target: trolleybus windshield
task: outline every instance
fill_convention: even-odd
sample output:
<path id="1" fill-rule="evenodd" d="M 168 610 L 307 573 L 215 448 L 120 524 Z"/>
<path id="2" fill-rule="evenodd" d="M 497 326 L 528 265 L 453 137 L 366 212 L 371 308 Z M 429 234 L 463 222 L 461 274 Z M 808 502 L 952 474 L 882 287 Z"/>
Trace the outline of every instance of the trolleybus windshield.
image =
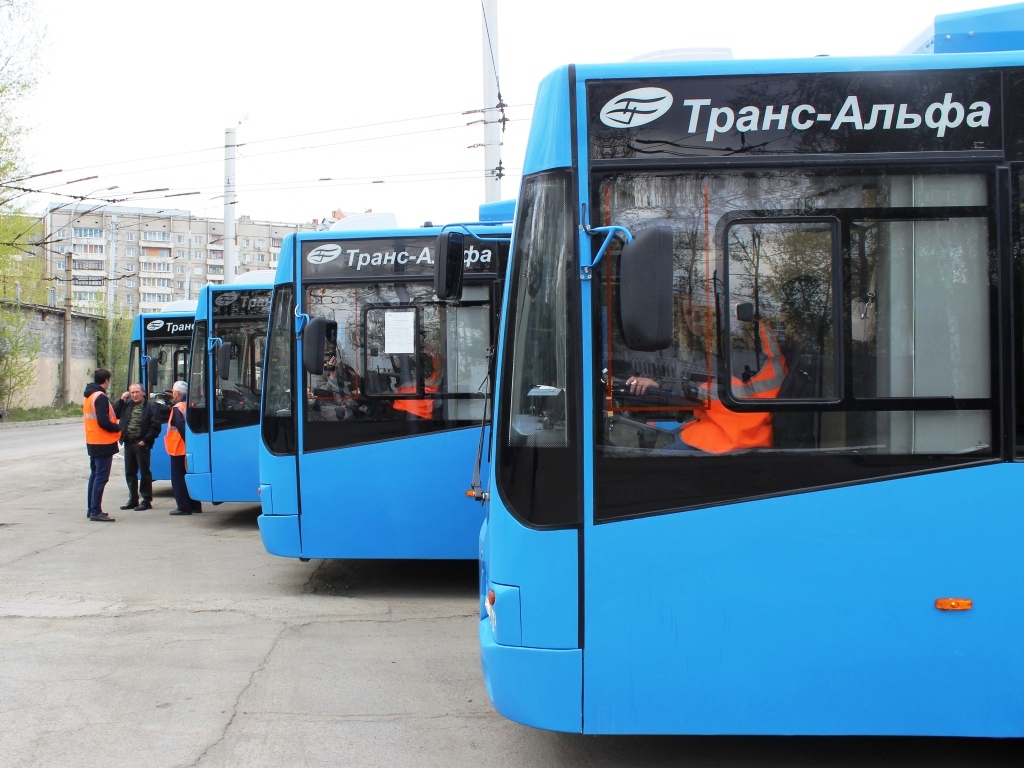
<path id="1" fill-rule="evenodd" d="M 147 366 L 146 370 L 150 372 L 154 370 L 152 361 L 155 361 L 155 379 L 147 379 L 149 398 L 160 406 L 166 419 L 172 400 L 171 388 L 175 381 L 185 381 L 194 320 L 192 316 L 150 317 L 145 319 L 143 326 L 144 353 Z"/>
<path id="2" fill-rule="evenodd" d="M 493 344 L 495 272 L 507 255 L 507 241 L 474 240 L 468 249 L 479 257 L 467 264 L 467 282 L 460 302 L 439 302 L 433 292 L 433 236 L 346 241 L 335 259 L 328 258 L 338 246 L 320 241 L 302 242 L 303 287 L 301 301 L 310 318 L 326 319 L 329 329 L 320 371 L 303 373 L 304 452 L 314 451 L 478 425 L 484 417 L 489 385 L 487 349 Z M 283 323 L 275 315 L 271 321 L 272 329 Z M 473 274 L 488 274 L 487 279 L 474 281 Z M 274 312 L 288 312 L 284 305 L 275 305 Z M 268 407 L 275 406 L 276 399 L 268 398 Z M 281 358 L 274 354 L 271 365 Z"/>
<path id="3" fill-rule="evenodd" d="M 190 429 L 197 433 L 207 432 L 208 409 L 212 406 L 215 431 L 258 424 L 268 317 L 270 308 L 271 289 L 240 289 L 211 293 L 213 325 L 211 334 L 206 320 L 197 321 L 191 359 L 188 416 Z M 230 361 L 225 370 L 214 370 L 211 389 L 214 397 L 208 398 L 206 370 L 210 337 L 230 346 Z M 212 357 L 215 363 L 219 357 L 215 349 Z"/>

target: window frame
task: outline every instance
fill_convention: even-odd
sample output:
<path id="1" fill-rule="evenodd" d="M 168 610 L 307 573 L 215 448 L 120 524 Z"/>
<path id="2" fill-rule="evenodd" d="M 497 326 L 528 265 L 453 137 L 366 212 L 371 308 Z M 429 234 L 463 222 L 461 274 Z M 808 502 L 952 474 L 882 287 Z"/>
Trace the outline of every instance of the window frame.
<path id="1" fill-rule="evenodd" d="M 299 418 L 303 419 L 302 454 L 308 454 L 410 438 L 421 435 L 480 428 L 480 419 L 402 419 L 323 421 L 309 417 L 311 405 L 305 394 L 307 386 L 307 373 L 299 362 L 298 389 L 304 395 L 299 398 Z M 308 279 L 302 281 L 301 309 L 308 312 L 309 290 L 319 286 L 329 286 L 333 288 L 354 288 L 382 283 L 413 283 L 421 285 L 432 285 L 432 276 L 416 276 L 396 280 L 392 277 Z M 454 302 L 455 307 L 490 305 L 491 347 L 495 344 L 499 322 L 502 295 L 496 275 L 474 276 L 465 284 L 486 286 L 489 299 Z M 417 371 L 417 392 L 405 394 L 373 394 L 362 391 L 359 395 L 369 400 L 454 400 L 485 399 L 476 393 L 428 393 L 423 390 L 422 371 Z M 366 370 L 365 332 L 367 311 L 415 309 L 417 334 L 420 326 L 419 307 L 427 304 L 443 306 L 447 303 L 436 300 L 407 305 L 376 303 L 362 305 L 359 310 L 360 340 L 359 364 L 363 366 L 363 374 Z"/>
<path id="2" fill-rule="evenodd" d="M 507 273 L 505 335 L 501 356 L 500 385 L 495 410 L 497 446 L 493 462 L 498 493 L 506 509 L 524 527 L 543 530 L 577 528 L 582 524 L 583 454 L 583 389 L 589 379 L 582 372 L 581 293 L 579 274 L 579 212 L 576 173 L 570 168 L 557 168 L 525 176 L 522 182 Z M 565 196 L 558 214 L 566 213 L 566 260 L 563 266 L 566 289 L 566 340 L 565 357 L 566 379 L 566 447 L 512 446 L 510 440 L 516 339 L 518 316 L 516 303 L 520 282 L 527 278 L 518 267 L 523 257 L 524 231 L 530 218 L 532 186 L 548 180 L 564 182 Z"/>
<path id="3" fill-rule="evenodd" d="M 725 275 L 724 295 L 729 296 L 728 246 L 727 231 L 736 223 L 768 223 L 833 218 L 837 223 L 841 240 L 833 243 L 833 331 L 837 368 L 841 376 L 838 399 L 785 400 L 775 399 L 742 400 L 734 397 L 728 384 L 732 375 L 730 357 L 721 347 L 723 338 L 728 338 L 728 317 L 719 317 L 719 395 L 722 402 L 736 412 L 777 412 L 813 410 L 824 412 L 952 410 L 994 410 L 999 384 L 996 373 L 998 356 L 997 296 L 991 292 L 998 289 L 995 273 L 998 257 L 996 245 L 996 204 L 990 178 L 989 198 L 992 202 L 987 206 L 949 206 L 881 208 L 820 208 L 803 218 L 795 211 L 762 212 L 751 210 L 731 212 L 721 217 L 716 227 L 716 240 L 721 246 L 718 270 Z M 985 218 L 988 223 L 988 270 L 993 277 L 989 286 L 989 329 L 990 355 L 993 373 L 987 398 L 962 398 L 937 396 L 895 397 L 855 397 L 852 385 L 853 370 L 850 325 L 847 321 L 846 310 L 854 298 L 846 287 L 850 284 L 850 233 L 853 222 L 893 222 L 944 221 L 958 218 Z"/>
<path id="4" fill-rule="evenodd" d="M 1014 328 L 1001 320 L 1002 308 L 1008 300 L 1013 277 L 1006 270 L 1018 261 L 1006 253 L 1012 246 L 1019 260 L 1024 252 L 1024 215 L 1016 207 L 1024 198 L 1024 164 L 1019 165 L 1019 181 L 1013 188 L 1013 247 L 1000 233 L 1000 221 L 1011 213 L 1002 211 L 1007 204 L 997 188 L 997 176 L 1003 165 L 996 163 L 870 163 L 802 162 L 780 157 L 772 162 L 755 166 L 722 164 L 702 172 L 723 175 L 793 170 L 843 175 L 982 175 L 986 183 L 986 206 L 936 206 L 916 208 L 816 208 L 800 213 L 801 217 L 839 213 L 853 221 L 878 220 L 934 220 L 942 217 L 922 214 L 946 208 L 973 211 L 987 220 L 990 369 L 990 386 L 988 398 L 913 397 L 909 398 L 853 398 L 850 338 L 845 315 L 851 301 L 848 225 L 844 225 L 841 258 L 843 292 L 833 308 L 842 312 L 844 403 L 835 405 L 816 400 L 805 402 L 738 401 L 725 395 L 731 409 L 748 412 L 817 412 L 982 411 L 990 414 L 990 454 L 861 454 L 806 451 L 798 459 L 786 454 L 756 452 L 701 456 L 692 460 L 676 457 L 652 457 L 645 459 L 651 477 L 676 475 L 676 489 L 647 487 L 644 494 L 636 494 L 636 463 L 602 455 L 597 426 L 588 449 L 592 451 L 592 489 L 594 525 L 696 510 L 996 463 L 1017 459 L 1000 433 L 1012 427 L 1013 414 L 1005 403 L 1004 368 L 1021 364 L 1024 329 L 1014 347 L 1012 360 L 999 350 L 1001 339 Z M 589 192 L 595 213 L 603 212 L 600 190 L 605 179 L 616 176 L 652 174 L 683 175 L 701 174 L 702 169 L 686 164 L 644 163 L 642 167 L 596 166 L 589 173 Z M 594 368 L 600 369 L 602 357 L 601 302 L 595 294 L 591 322 Z M 595 425 L 603 424 L 604 400 L 600 370 L 586 372 L 594 392 L 592 413 Z M 778 486 L 737 493 L 735 477 L 752 474 L 776 481 Z M 705 487 L 729 487 L 729 493 L 681 494 L 682 482 L 704 481 Z M 714 264 L 720 271 L 726 263 L 720 247 Z M 755 213 L 768 217 L 793 212 L 776 210 Z M 913 214 L 902 218 L 884 215 L 895 210 Z M 800 461 L 798 479 L 792 470 Z M 1024 459 L 1024 447 L 1018 447 L 1018 455 Z M 1017 328 L 1024 328 L 1024 320 L 1017 319 Z M 596 269 L 608 268 L 608 259 Z M 719 343 L 724 338 L 719 327 Z"/>

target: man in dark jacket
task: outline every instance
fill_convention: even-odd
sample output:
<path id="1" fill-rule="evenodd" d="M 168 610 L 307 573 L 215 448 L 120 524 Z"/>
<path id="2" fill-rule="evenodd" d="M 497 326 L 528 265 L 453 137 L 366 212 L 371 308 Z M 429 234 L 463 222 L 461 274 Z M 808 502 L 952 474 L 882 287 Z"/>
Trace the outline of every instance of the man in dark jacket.
<path id="1" fill-rule="evenodd" d="M 83 418 L 87 448 L 90 459 L 90 475 L 88 485 L 88 519 L 103 522 L 111 522 L 116 521 L 101 511 L 101 506 L 104 489 L 109 477 L 113 456 L 119 452 L 118 445 L 120 430 L 113 408 L 110 404 L 106 394 L 111 378 L 111 371 L 99 367 L 94 373 L 94 383 L 88 385 L 84 391 Z"/>
<path id="2" fill-rule="evenodd" d="M 140 383 L 132 383 L 114 406 L 115 414 L 121 427 L 121 441 L 125 447 L 125 475 L 129 493 L 129 501 L 119 508 L 123 510 L 132 509 L 139 511 L 152 509 L 152 476 L 150 466 L 151 449 L 161 430 L 161 415 L 156 405 L 148 401 Z M 141 473 L 141 503 L 139 479 Z"/>

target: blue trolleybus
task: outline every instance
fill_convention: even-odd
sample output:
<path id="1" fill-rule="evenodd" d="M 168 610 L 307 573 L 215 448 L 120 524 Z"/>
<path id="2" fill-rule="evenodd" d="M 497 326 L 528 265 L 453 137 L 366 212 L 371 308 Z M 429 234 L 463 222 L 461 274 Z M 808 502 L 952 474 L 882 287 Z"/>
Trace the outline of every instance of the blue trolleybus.
<path id="1" fill-rule="evenodd" d="M 260 398 L 267 327 L 274 273 L 270 270 L 241 274 L 233 285 L 203 287 L 198 298 L 191 351 L 188 405 L 186 420 L 186 481 L 190 496 L 197 501 L 222 502 L 259 502 L 259 430 Z"/>
<path id="2" fill-rule="evenodd" d="M 458 301 L 440 301 L 434 293 L 435 243 L 441 228 L 298 234 L 284 239 L 272 299 L 263 400 L 260 470 L 262 513 L 258 521 L 265 548 L 272 554 L 303 558 L 477 558 L 482 511 L 461 497 L 470 482 L 468 467 L 477 451 L 490 388 L 489 350 L 494 344 L 501 291 L 499 279 L 507 259 L 510 225 L 493 223 L 464 226 L 465 285 Z"/>
<path id="3" fill-rule="evenodd" d="M 1024 521 L 1022 451 L 1021 199 L 1024 188 L 1024 53 L 941 53 L 999 44 L 983 15 L 947 32 L 937 19 L 936 54 L 885 58 L 640 63 L 559 68 L 540 84 L 518 203 L 501 334 L 487 514 L 482 540 L 481 648 L 487 689 L 499 713 L 522 723 L 561 731 L 646 734 L 868 734 L 1024 736 Z"/>
<path id="4" fill-rule="evenodd" d="M 126 384 L 141 383 L 149 399 L 159 406 L 164 426 L 151 452 L 151 469 L 153 480 L 170 480 L 170 462 L 164 446 L 163 437 L 166 433 L 172 398 L 171 389 L 174 382 L 186 379 L 192 335 L 196 302 L 185 300 L 167 303 L 159 313 L 143 313 L 136 316 L 133 327 Z M 119 393 L 111 393 L 115 398 Z"/>

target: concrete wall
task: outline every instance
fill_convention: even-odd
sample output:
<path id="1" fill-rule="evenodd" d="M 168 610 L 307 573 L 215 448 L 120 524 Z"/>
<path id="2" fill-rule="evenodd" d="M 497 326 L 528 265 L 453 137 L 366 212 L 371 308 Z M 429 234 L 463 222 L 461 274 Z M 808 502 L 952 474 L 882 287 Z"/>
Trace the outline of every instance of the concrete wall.
<path id="1" fill-rule="evenodd" d="M 36 380 L 34 385 L 23 397 L 19 407 L 32 408 L 52 405 L 57 394 L 61 392 L 61 367 L 63 356 L 64 330 L 64 311 L 38 305 L 22 304 L 19 310 L 28 317 L 28 331 L 40 341 L 40 349 L 36 364 Z M 72 317 L 71 358 L 71 386 L 74 402 L 81 402 L 83 392 L 87 383 L 92 381 L 92 374 L 96 366 L 97 340 L 96 336 L 97 324 L 101 319 L 96 316 L 74 313 Z M 18 305 L 4 302 L 3 309 L 17 311 Z"/>

